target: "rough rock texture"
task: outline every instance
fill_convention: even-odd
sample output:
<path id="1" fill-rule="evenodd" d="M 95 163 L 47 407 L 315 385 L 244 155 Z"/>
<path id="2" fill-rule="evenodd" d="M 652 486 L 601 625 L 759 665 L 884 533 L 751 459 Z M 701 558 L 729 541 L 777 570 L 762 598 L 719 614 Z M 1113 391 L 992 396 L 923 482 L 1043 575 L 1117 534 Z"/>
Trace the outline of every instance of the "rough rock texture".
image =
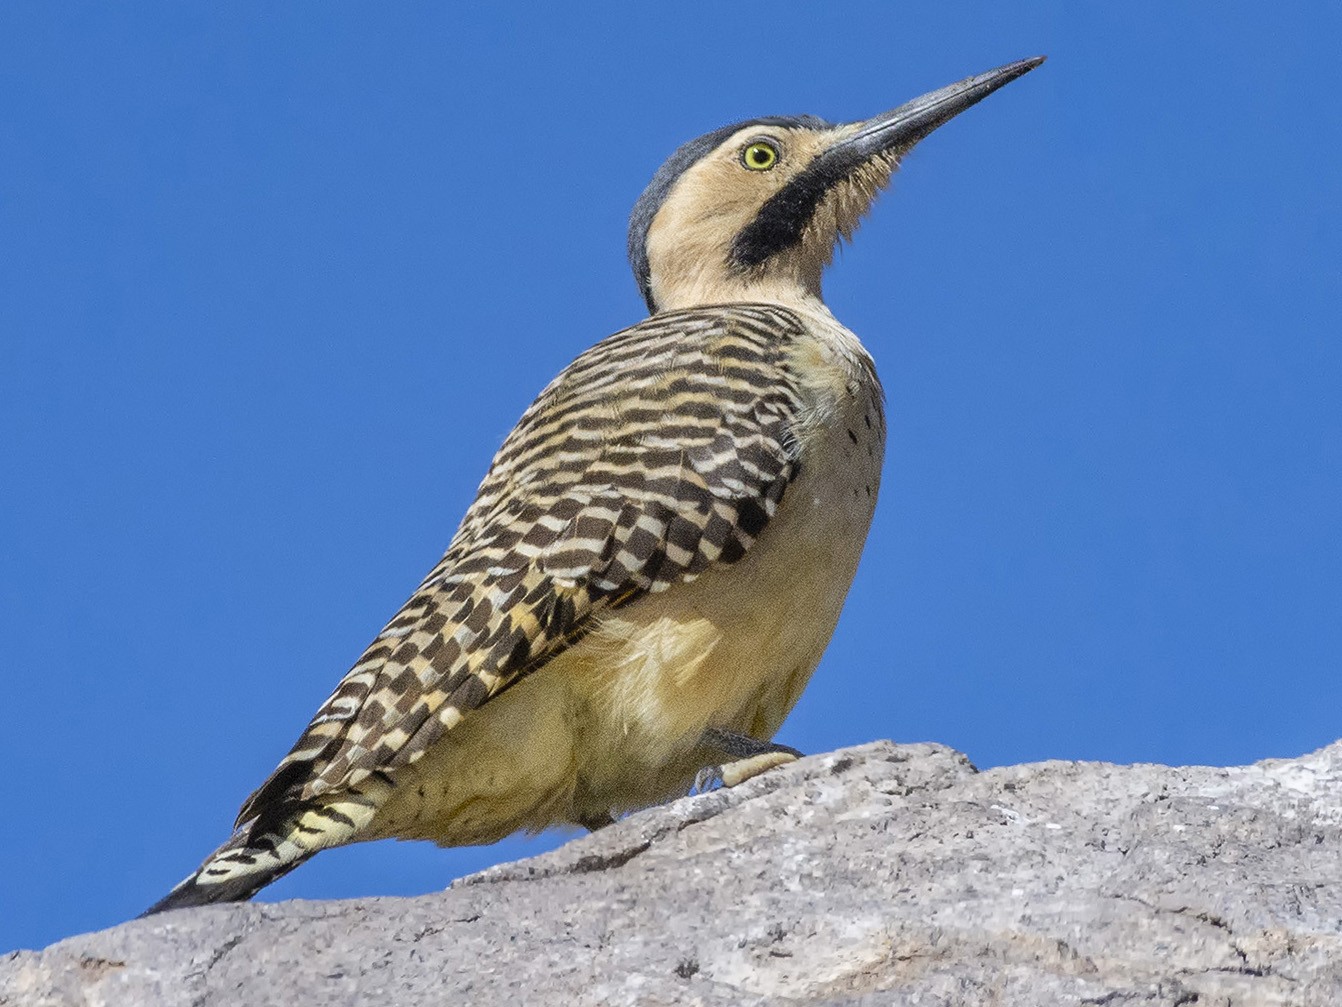
<path id="1" fill-rule="evenodd" d="M 938 746 L 878 743 L 804 760 L 740 786 L 655 808 L 545 855 L 467 877 L 445 892 L 420 898 L 216 907 L 173 913 L 0 958 L 0 1004 L 247 1005 L 677 1004 L 1164 1005 L 1342 1005 L 1342 746 L 1341 742 L 1303 758 L 1225 769 L 1052 762 L 976 772 L 962 755 Z"/>

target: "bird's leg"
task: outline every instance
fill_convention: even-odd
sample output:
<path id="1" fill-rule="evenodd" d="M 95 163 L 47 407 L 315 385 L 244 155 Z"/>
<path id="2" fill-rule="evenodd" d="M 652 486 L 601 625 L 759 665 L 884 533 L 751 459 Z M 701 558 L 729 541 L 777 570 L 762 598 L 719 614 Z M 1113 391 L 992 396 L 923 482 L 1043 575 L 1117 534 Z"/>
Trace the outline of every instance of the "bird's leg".
<path id="1" fill-rule="evenodd" d="M 589 832 L 593 832 L 615 823 L 616 818 L 608 812 L 594 813 L 582 818 L 577 822 L 581 827 L 586 828 Z"/>
<path id="2" fill-rule="evenodd" d="M 769 753 L 785 753 L 794 759 L 802 757 L 803 753 L 792 747 L 772 742 L 762 741 L 747 735 L 718 728 L 707 728 L 701 738 L 701 745 L 737 759 L 745 759 Z"/>
<path id="3" fill-rule="evenodd" d="M 795 760 L 802 756 L 801 752 L 789 746 L 758 740 L 747 735 L 718 728 L 708 728 L 701 737 L 700 746 L 728 757 L 724 762 L 702 768 L 696 777 L 694 790 L 704 792 L 720 786 L 728 787 L 735 786 L 768 770 Z"/>

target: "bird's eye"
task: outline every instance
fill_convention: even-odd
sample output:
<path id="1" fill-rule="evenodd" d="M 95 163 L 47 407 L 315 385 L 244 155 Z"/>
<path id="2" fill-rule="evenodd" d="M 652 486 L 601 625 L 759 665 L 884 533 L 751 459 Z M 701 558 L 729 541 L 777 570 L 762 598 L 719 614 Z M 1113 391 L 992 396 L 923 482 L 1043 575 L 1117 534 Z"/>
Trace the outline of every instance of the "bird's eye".
<path id="1" fill-rule="evenodd" d="M 748 170 L 763 171 L 771 169 L 778 162 L 779 152 L 776 146 L 771 143 L 763 141 L 756 141 L 745 147 L 741 154 L 741 162 Z"/>

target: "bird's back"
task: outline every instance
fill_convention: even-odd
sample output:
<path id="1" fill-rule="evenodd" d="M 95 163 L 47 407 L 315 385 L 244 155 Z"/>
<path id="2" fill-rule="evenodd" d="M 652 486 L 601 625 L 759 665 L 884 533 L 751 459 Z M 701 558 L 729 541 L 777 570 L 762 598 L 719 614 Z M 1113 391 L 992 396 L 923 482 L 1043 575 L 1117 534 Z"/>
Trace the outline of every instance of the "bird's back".
<path id="1" fill-rule="evenodd" d="M 468 713 L 542 670 L 581 641 L 575 661 L 603 646 L 631 620 L 658 607 L 710 607 L 718 623 L 760 607 L 758 591 L 742 591 L 738 581 L 757 574 L 758 558 L 737 569 L 749 552 L 784 554 L 769 589 L 778 594 L 819 575 L 837 604 L 802 613 L 801 624 L 827 621 L 822 648 L 845 593 L 865 536 L 879 482 L 884 426 L 880 389 L 867 353 L 824 308 L 746 304 L 668 312 L 608 338 L 583 354 L 541 393 L 500 449 L 446 555 L 352 669 L 274 775 L 284 794 L 259 791 L 242 816 L 277 798 L 308 798 L 416 762 Z M 813 527 L 766 530 L 780 520 L 797 526 L 820 505 Z M 662 606 L 651 601 L 675 583 Z M 308 770 L 300 779 L 289 768 L 297 762 Z M 814 543 L 824 556 L 805 556 Z M 692 593 L 682 586 L 705 578 Z"/>

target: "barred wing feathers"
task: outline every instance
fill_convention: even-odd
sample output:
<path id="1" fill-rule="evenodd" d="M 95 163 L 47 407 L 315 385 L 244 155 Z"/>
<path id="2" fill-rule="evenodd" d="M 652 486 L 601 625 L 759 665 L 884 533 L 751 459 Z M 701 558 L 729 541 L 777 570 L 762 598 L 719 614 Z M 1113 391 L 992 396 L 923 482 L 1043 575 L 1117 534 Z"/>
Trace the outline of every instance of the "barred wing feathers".
<path id="1" fill-rule="evenodd" d="M 799 319 L 785 309 L 758 304 L 667 312 L 614 335 L 584 353 L 545 389 L 506 438 L 446 554 L 328 698 L 277 771 L 243 804 L 238 824 L 256 819 L 253 835 L 324 792 L 352 790 L 372 774 L 387 785 L 389 771 L 414 761 L 462 718 L 568 646 L 602 607 L 622 605 L 741 558 L 767 524 L 797 471 L 798 386 L 787 362 L 787 347 L 805 331 Z"/>

